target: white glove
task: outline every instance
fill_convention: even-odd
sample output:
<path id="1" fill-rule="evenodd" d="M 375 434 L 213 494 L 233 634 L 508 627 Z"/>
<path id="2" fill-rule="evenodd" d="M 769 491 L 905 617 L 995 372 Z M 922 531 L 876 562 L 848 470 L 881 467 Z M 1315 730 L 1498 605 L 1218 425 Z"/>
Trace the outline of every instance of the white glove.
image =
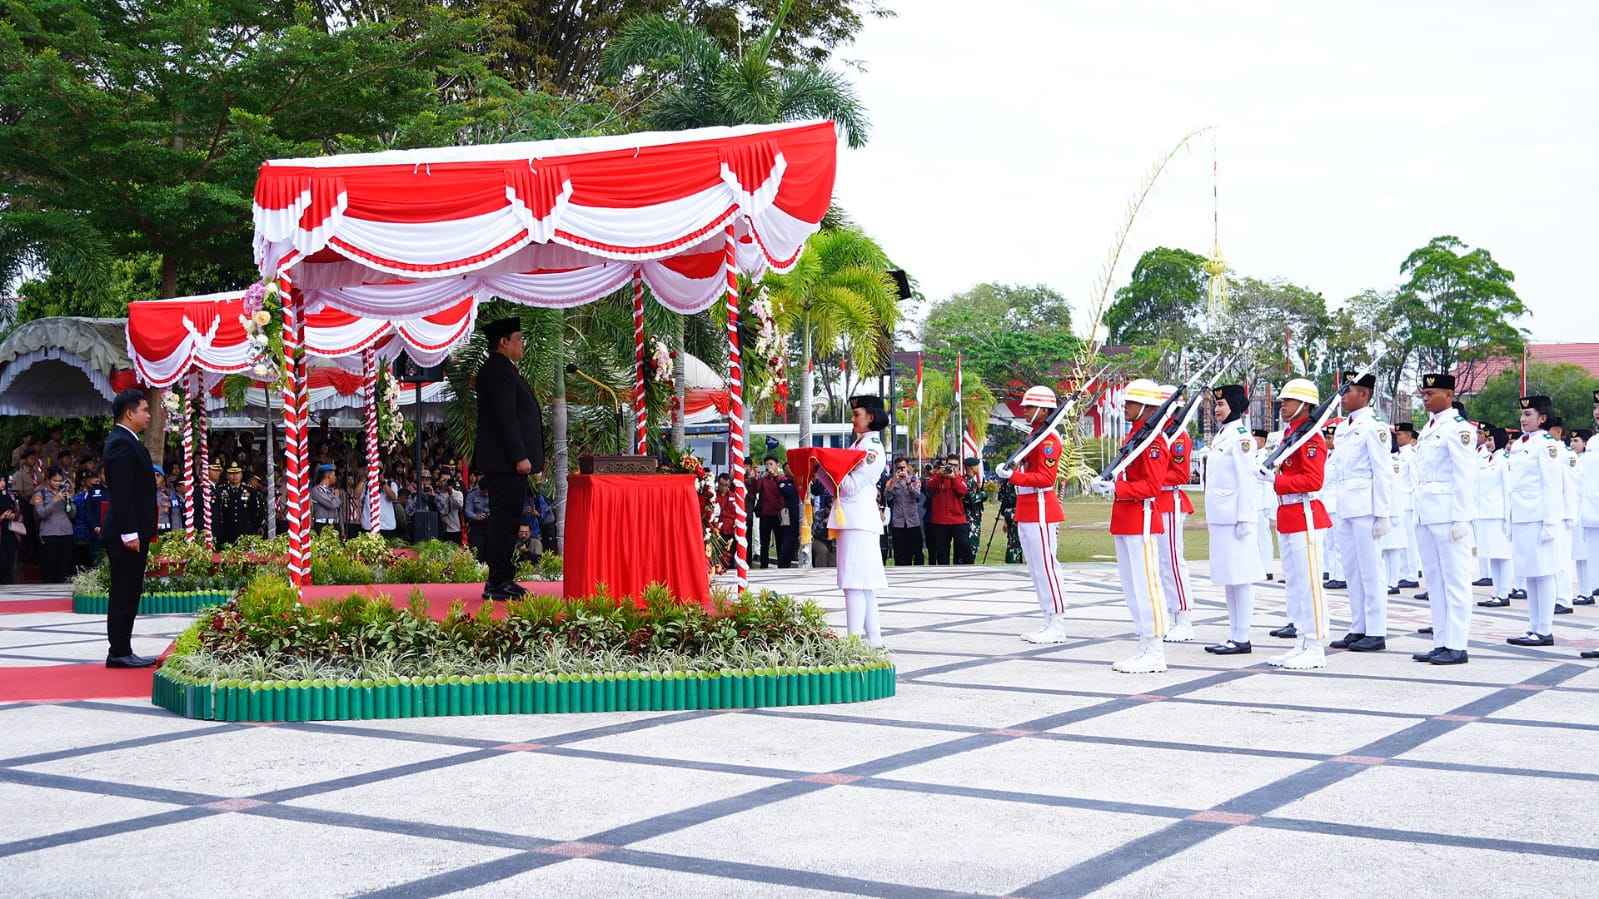
<path id="1" fill-rule="evenodd" d="M 1455 523 L 1451 528 L 1449 534 L 1452 543 L 1461 543 L 1468 539 L 1471 534 L 1471 527 L 1464 523 Z"/>
<path id="2" fill-rule="evenodd" d="M 1014 470 L 1007 463 L 1000 463 L 994 470 L 995 476 L 1000 480 L 1009 480 Z"/>
<path id="3" fill-rule="evenodd" d="M 1255 474 L 1256 479 L 1262 483 L 1273 483 L 1275 472 L 1265 467 L 1260 467 Z"/>
<path id="4" fill-rule="evenodd" d="M 1553 526 L 1545 524 L 1541 529 L 1539 539 L 1540 543 L 1549 543 L 1554 541 L 1555 537 L 1555 531 Z"/>
<path id="5" fill-rule="evenodd" d="M 1113 497 L 1115 493 L 1115 487 L 1113 482 L 1103 479 L 1096 479 L 1090 483 L 1089 488 L 1090 492 L 1096 495 L 1107 497 Z"/>
<path id="6" fill-rule="evenodd" d="M 1244 521 L 1235 522 L 1235 537 L 1239 539 L 1247 539 L 1253 534 L 1254 526 L 1252 522 Z"/>
<path id="7" fill-rule="evenodd" d="M 1375 519 L 1373 526 L 1373 534 L 1374 538 L 1381 539 L 1385 537 L 1390 531 L 1389 519 L 1380 517 Z"/>

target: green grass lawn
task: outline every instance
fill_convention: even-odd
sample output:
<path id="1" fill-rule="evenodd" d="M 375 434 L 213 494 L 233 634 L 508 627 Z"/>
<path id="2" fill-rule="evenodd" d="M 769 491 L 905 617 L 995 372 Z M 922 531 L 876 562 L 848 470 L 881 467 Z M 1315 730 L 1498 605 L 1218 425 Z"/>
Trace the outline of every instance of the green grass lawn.
<path id="1" fill-rule="evenodd" d="M 1080 496 L 1067 499 L 1063 503 L 1065 518 L 1059 530 L 1058 557 L 1061 562 L 1096 562 L 1115 561 L 1113 542 L 1108 531 L 1111 506 L 1110 501 L 1091 496 Z M 1005 535 L 1002 524 L 997 533 L 994 529 L 998 511 L 997 498 L 986 503 L 983 531 L 977 557 L 978 564 L 1004 564 Z M 1189 494 L 1195 505 L 1195 514 L 1185 519 L 1185 558 L 1192 560 L 1208 559 L 1208 531 L 1203 518 L 1204 504 L 1202 495 L 1195 492 Z"/>

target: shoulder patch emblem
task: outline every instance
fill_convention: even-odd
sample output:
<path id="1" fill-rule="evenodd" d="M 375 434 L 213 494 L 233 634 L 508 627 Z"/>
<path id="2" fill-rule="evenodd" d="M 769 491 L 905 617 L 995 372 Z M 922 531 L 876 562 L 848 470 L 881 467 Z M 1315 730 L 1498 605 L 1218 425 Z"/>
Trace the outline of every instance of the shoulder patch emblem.
<path id="1" fill-rule="evenodd" d="M 1180 442 L 1172 447 L 1172 452 L 1175 458 L 1181 460 L 1184 455 L 1186 447 L 1186 443 Z"/>
<path id="2" fill-rule="evenodd" d="M 873 450 L 868 450 L 866 454 L 866 461 L 870 464 L 874 464 L 877 460 L 877 453 Z"/>
<path id="3" fill-rule="evenodd" d="M 1471 446 L 1473 436 L 1471 432 L 1462 430 L 1460 434 L 1460 439 L 1463 445 L 1468 447 Z"/>
<path id="4" fill-rule="evenodd" d="M 1306 453 L 1307 457 L 1312 459 L 1316 457 L 1317 453 L 1317 449 L 1315 446 L 1307 447 Z"/>
<path id="5" fill-rule="evenodd" d="M 1056 453 L 1056 448 L 1053 442 L 1045 442 L 1041 448 L 1043 454 L 1046 459 L 1053 457 Z"/>
<path id="6" fill-rule="evenodd" d="M 1548 448 L 1548 453 L 1551 459 L 1558 459 L 1558 448 L 1554 445 L 1550 445 Z"/>
<path id="7" fill-rule="evenodd" d="M 1159 449 L 1152 447 L 1149 452 L 1149 456 L 1151 460 L 1157 460 L 1161 457 Z"/>
<path id="8" fill-rule="evenodd" d="M 1245 438 L 1240 441 L 1240 450 L 1247 453 L 1249 452 L 1253 452 L 1254 448 L 1253 440 L 1249 438 Z"/>

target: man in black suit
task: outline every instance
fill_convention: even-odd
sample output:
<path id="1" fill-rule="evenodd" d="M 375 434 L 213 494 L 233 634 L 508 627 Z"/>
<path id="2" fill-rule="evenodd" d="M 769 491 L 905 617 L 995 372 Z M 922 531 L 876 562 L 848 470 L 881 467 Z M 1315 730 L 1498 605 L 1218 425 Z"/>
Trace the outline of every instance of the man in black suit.
<path id="1" fill-rule="evenodd" d="M 544 463 L 541 409 L 516 367 L 525 352 L 519 319 L 512 317 L 489 322 L 483 329 L 490 343 L 490 354 L 477 374 L 477 420 L 474 468 L 481 473 L 480 484 L 489 499 L 489 514 L 479 555 L 490 570 L 482 595 L 484 599 L 511 599 L 525 594 L 526 590 L 516 583 L 513 556 L 517 531 L 527 493 L 529 476 L 542 470 Z"/>
<path id="2" fill-rule="evenodd" d="M 111 583 L 107 623 L 109 648 L 106 668 L 139 668 L 153 666 L 156 660 L 133 654 L 130 639 L 142 592 L 147 556 L 157 528 L 155 478 L 151 456 L 139 437 L 151 419 L 148 398 L 142 390 L 130 389 L 120 392 L 113 401 L 112 412 L 115 424 L 105 442 L 103 456 L 109 500 L 108 521 L 101 531 L 107 549 Z"/>

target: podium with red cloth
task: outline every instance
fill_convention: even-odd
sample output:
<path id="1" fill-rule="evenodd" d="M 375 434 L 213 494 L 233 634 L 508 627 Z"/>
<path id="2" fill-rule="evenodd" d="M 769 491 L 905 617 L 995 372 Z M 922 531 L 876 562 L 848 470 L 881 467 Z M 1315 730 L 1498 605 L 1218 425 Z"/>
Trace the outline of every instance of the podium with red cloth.
<path id="1" fill-rule="evenodd" d="M 612 598 L 628 597 L 641 604 L 644 589 L 649 583 L 663 582 L 678 601 L 710 604 L 709 575 L 699 497 L 693 475 L 578 474 L 570 476 L 563 561 L 563 596 L 569 599 L 592 596 L 602 583 Z"/>

